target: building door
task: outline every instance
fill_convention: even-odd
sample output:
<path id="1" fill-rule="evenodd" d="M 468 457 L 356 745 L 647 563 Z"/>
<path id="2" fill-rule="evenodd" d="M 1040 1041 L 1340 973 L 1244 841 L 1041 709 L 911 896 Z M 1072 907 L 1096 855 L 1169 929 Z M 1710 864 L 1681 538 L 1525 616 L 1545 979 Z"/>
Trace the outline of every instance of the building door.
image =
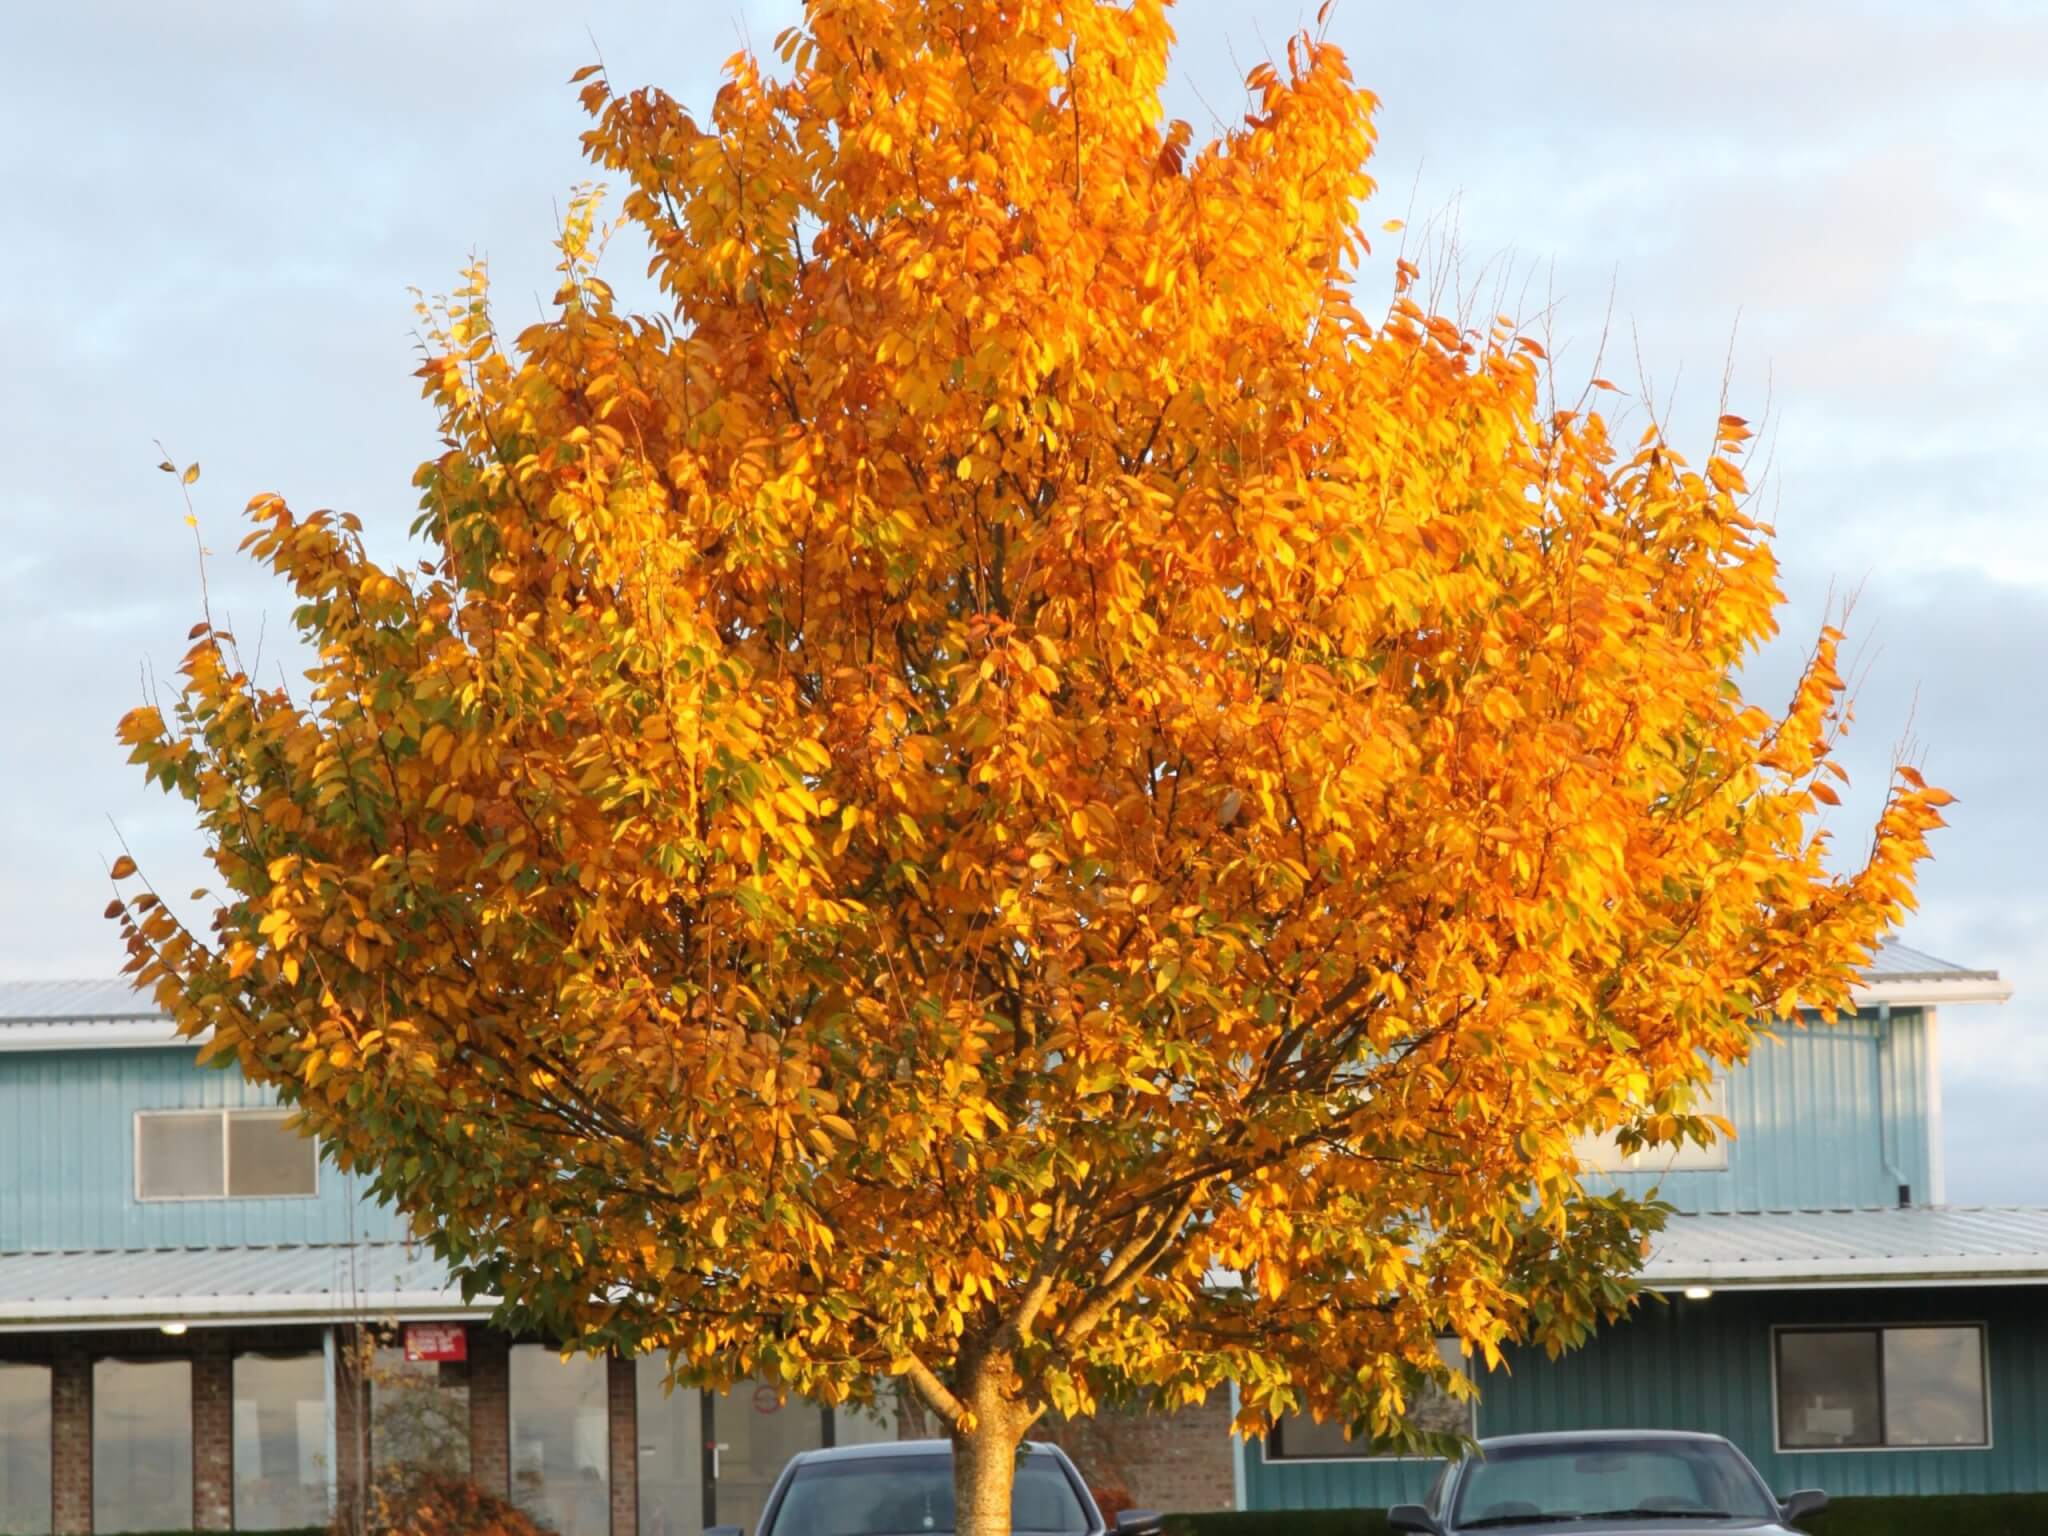
<path id="1" fill-rule="evenodd" d="M 665 1391 L 666 1360 L 645 1356 L 635 1362 L 638 1435 L 639 1536 L 699 1536 L 710 1525 L 736 1525 L 751 1533 L 759 1521 L 771 1485 L 791 1455 L 832 1443 L 831 1413 L 797 1399 L 778 1403 L 772 1387 L 748 1381 L 723 1394 L 687 1389 Z"/>
<path id="2" fill-rule="evenodd" d="M 780 1472 L 793 1455 L 831 1443 L 831 1411 L 797 1398 L 779 1398 L 774 1386 L 758 1382 L 740 1382 L 729 1393 L 704 1395 L 703 1414 L 708 1454 L 706 1524 L 737 1526 L 748 1532 L 754 1531 L 765 1509 L 766 1498 Z"/>

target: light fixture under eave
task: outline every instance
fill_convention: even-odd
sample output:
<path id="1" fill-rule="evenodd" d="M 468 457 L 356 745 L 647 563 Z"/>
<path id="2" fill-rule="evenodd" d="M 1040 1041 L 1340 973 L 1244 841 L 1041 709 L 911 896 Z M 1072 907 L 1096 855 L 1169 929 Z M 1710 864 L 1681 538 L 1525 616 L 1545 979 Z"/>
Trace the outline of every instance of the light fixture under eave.
<path id="1" fill-rule="evenodd" d="M 187 1331 L 188 1325 L 182 1322 L 173 1322 L 160 1325 L 160 1331 L 164 1334 L 170 1336 L 183 1336 Z"/>
<path id="2" fill-rule="evenodd" d="M 1686 1299 L 1696 1301 L 1703 1301 L 1711 1298 L 1714 1294 L 1713 1288 L 1702 1285 L 1686 1286 L 1682 1294 Z"/>

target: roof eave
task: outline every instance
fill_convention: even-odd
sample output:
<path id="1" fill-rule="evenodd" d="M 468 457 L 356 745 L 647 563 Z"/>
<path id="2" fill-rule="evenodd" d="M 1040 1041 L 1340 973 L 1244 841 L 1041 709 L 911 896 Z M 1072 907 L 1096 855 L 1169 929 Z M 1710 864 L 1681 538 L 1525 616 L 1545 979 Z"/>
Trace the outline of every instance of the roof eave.
<path id="1" fill-rule="evenodd" d="M 176 1297 L 64 1298 L 0 1304 L 0 1329 L 25 1332 L 66 1330 L 87 1327 L 106 1329 L 159 1329 L 167 1325 L 204 1326 L 282 1325 L 356 1322 L 385 1317 L 401 1317 L 407 1320 L 471 1319 L 487 1316 L 497 1308 L 497 1298 L 480 1296 L 465 1302 L 458 1293 L 438 1290 L 399 1290 L 338 1297 L 330 1293 Z"/>
<path id="2" fill-rule="evenodd" d="M 1969 1286 L 2048 1283 L 2048 1253 L 2004 1256 L 1861 1258 L 1845 1264 L 1806 1260 L 1768 1261 L 1712 1261 L 1646 1266 L 1640 1277 L 1647 1290 L 1678 1292 L 1694 1286 L 1725 1290 L 1839 1289 L 1902 1286 Z"/>
<path id="3" fill-rule="evenodd" d="M 159 1016 L 129 1019 L 89 1019 L 54 1021 L 12 1021 L 0 1027 L 0 1052 L 87 1050 L 129 1048 L 191 1047 L 203 1044 L 212 1036 L 209 1030 L 195 1036 L 180 1035 L 169 1020 Z"/>
<path id="4" fill-rule="evenodd" d="M 1888 1006 L 1940 1006 L 1953 1004 L 2004 1003 L 2013 995 L 2013 985 L 1992 972 L 1952 978 L 1908 977 L 1881 979 L 1853 988 L 1852 998 L 1857 1007 Z"/>

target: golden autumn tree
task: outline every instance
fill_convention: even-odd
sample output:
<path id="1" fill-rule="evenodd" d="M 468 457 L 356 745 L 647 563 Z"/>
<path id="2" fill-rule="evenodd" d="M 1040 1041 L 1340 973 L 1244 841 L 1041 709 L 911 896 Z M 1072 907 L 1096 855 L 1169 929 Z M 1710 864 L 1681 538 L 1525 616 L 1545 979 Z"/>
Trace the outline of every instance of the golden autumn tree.
<path id="1" fill-rule="evenodd" d="M 1737 418 L 1691 468 L 1657 430 L 1617 447 L 1596 411 L 1547 407 L 1543 351 L 1506 321 L 1475 331 L 1422 310 L 1408 263 L 1382 319 L 1354 308 L 1374 104 L 1333 46 L 1307 35 L 1251 74 L 1245 122 L 1202 146 L 1160 110 L 1170 37 L 1163 0 L 814 0 L 771 64 L 737 56 L 707 116 L 584 70 L 588 153 L 617 179 L 666 301 L 656 315 L 624 313 L 599 273 L 596 194 L 573 205 L 551 315 L 512 339 L 496 329 L 480 271 L 430 317 L 425 379 L 445 444 L 418 472 L 420 565 L 376 564 L 351 518 L 256 498 L 245 548 L 289 583 L 312 668 L 296 693 L 247 675 L 230 637 L 202 623 L 175 702 L 130 713 L 120 731 L 145 773 L 192 804 L 225 888 L 208 921 L 183 922 L 148 891 L 117 905 L 139 984 L 284 1098 L 510 1316 L 584 1347 L 666 1351 L 695 1381 L 757 1375 L 830 1403 L 901 1377 L 953 1437 L 961 1532 L 1006 1532 L 1011 1451 L 1039 1416 L 1139 1397 L 1169 1410 L 1236 1381 L 1247 1431 L 1296 1408 L 1396 1437 L 1413 1392 L 1448 1377 L 1432 1341 L 1449 1332 L 1489 1363 L 1512 1340 L 1565 1348 L 1624 1305 L 1652 1209 L 1579 1188 L 1572 1140 L 1595 1129 L 1658 1142 L 1712 1134 L 1689 1090 L 1749 1047 L 1755 1019 L 1835 1006 L 1901 907 L 1945 796 L 1901 769 L 1863 862 L 1834 873 L 1815 823 L 1844 706 L 1829 631 L 1782 715 L 1746 700 L 1737 679 L 1780 603 L 1767 535 L 1747 514 Z"/>

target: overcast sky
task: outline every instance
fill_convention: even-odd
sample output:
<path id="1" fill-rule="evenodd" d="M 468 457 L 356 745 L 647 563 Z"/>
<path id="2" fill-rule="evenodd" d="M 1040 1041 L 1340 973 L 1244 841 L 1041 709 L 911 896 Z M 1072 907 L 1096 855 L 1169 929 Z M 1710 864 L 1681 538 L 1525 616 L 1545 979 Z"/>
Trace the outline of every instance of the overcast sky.
<path id="1" fill-rule="evenodd" d="M 2013 980 L 2015 1002 L 1943 1016 L 1950 1196 L 1956 1203 L 2048 1203 L 2048 901 L 2035 880 L 2048 823 L 2036 782 L 2047 744 L 2036 672 L 2048 654 L 2048 520 L 2032 459 L 2048 399 L 2048 19 L 2022 5 L 1395 5 L 1339 0 L 1331 30 L 1381 100 L 1380 205 L 1368 216 L 1455 227 L 1467 275 L 1507 273 L 1522 313 L 1551 303 L 1566 372 L 1586 370 L 1612 304 L 1609 375 L 1650 378 L 1682 443 L 1704 444 L 1733 342 L 1733 409 L 1771 418 L 1772 488 L 1789 593 L 1785 632 L 1804 646 L 1833 591 L 1861 590 L 1852 630 L 1869 663 L 1850 754 L 1857 790 L 1835 816 L 1845 841 L 1861 840 L 1890 751 L 1910 726 L 1930 775 L 1958 793 L 1909 940 Z M 0 8 L 0 190 L 11 234 L 0 246 L 0 685 L 8 747 L 0 812 L 0 978 L 102 975 L 119 967 L 104 870 L 124 839 L 167 891 L 205 882 L 187 815 L 139 785 L 111 737 L 146 668 L 172 673 L 197 607 L 193 544 L 152 439 L 204 467 L 199 510 L 214 545 L 213 596 L 243 638 L 280 631 L 286 604 L 233 556 L 240 504 L 258 489 L 358 512 L 395 557 L 415 503 L 408 476 L 436 443 L 414 381 L 409 286 L 445 290 L 472 249 L 492 260 L 501 313 L 518 320 L 550 289 L 548 239 L 567 189 L 586 177 L 569 74 L 601 48 L 613 78 L 707 103 L 720 61 L 746 39 L 766 49 L 793 4 L 684 0 L 659 5 L 95 4 Z M 1184 0 L 1171 111 L 1204 126 L 1242 111 L 1241 73 L 1279 47 L 1309 7 L 1245 0 Z M 1790 645 L 1758 667 L 1753 686 L 1776 700 L 1789 675 Z M 1364 293 L 1384 299 L 1385 249 Z"/>

